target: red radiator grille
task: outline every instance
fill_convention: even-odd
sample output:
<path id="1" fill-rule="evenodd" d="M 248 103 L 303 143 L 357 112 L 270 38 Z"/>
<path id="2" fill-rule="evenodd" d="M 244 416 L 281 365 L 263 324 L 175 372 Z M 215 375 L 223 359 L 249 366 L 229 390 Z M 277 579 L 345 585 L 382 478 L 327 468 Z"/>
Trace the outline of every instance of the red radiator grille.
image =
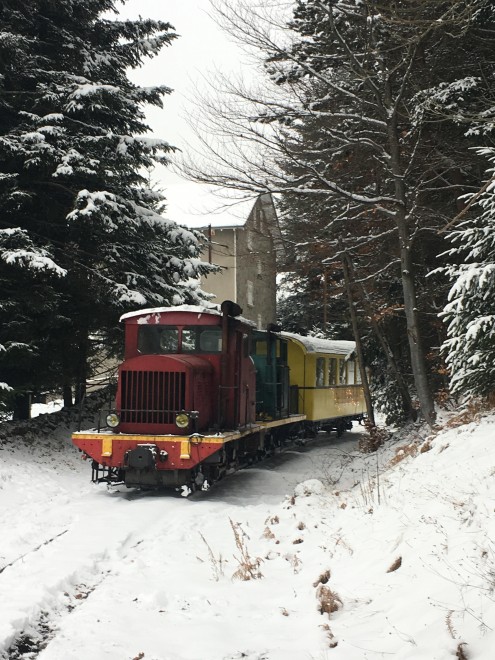
<path id="1" fill-rule="evenodd" d="M 134 371 L 121 371 L 121 421 L 128 423 L 166 424 L 173 424 L 177 412 L 185 409 L 185 372 Z"/>

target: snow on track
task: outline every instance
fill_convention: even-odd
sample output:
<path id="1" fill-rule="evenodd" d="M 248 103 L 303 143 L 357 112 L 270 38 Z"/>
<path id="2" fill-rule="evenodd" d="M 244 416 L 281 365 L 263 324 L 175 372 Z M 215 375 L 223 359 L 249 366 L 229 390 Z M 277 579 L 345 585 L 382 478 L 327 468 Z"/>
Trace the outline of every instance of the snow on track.
<path id="1" fill-rule="evenodd" d="M 306 446 L 275 455 L 264 464 L 233 474 L 206 493 L 196 493 L 188 499 L 164 493 L 149 493 L 89 484 L 90 468 L 69 444 L 70 432 L 58 430 L 52 438 L 6 439 L 0 426 L 0 659 L 5 660 L 301 660 L 444 660 L 450 659 L 493 660 L 495 643 L 495 485 L 494 414 L 433 435 L 417 426 L 393 437 L 375 454 L 364 456 L 355 451 L 358 432 L 348 433 L 340 440 L 322 435 Z"/>
<path id="2" fill-rule="evenodd" d="M 304 476 L 314 475 L 318 462 L 321 476 L 324 462 L 315 458 L 319 451 L 328 452 L 328 438 L 316 441 L 311 449 L 306 447 L 275 456 L 264 465 L 233 474 L 207 493 L 196 493 L 187 500 L 170 493 L 145 493 L 120 487 L 111 489 L 89 483 L 90 468 L 70 445 L 68 429 L 61 429 L 59 439 L 17 442 L 14 450 L 3 445 L 0 485 L 1 519 L 4 532 L 0 553 L 0 592 L 9 596 L 0 600 L 0 655 L 1 659 L 80 660 L 84 657 L 112 659 L 136 658 L 146 648 L 146 659 L 177 660 L 235 658 L 239 648 L 250 658 L 250 643 L 266 626 L 266 634 L 272 637 L 270 659 L 288 659 L 297 636 L 306 649 L 308 632 L 306 618 L 298 624 L 282 613 L 286 602 L 295 598 L 290 583 L 283 587 L 283 573 L 293 574 L 292 560 L 283 560 L 280 593 L 271 595 L 277 622 L 267 620 L 262 611 L 249 621 L 231 598 L 232 579 L 238 565 L 234 556 L 239 554 L 231 524 L 241 519 L 240 533 L 248 543 L 249 527 L 265 515 L 267 505 L 280 503 Z M 266 601 L 262 580 L 237 583 L 237 590 L 245 590 L 247 601 L 258 596 Z M 347 443 L 337 442 L 339 454 L 354 447 L 358 435 L 348 434 Z M 318 615 L 315 610 L 313 630 L 318 641 Z M 253 660 L 265 657 L 256 650 Z M 230 548 L 225 557 L 220 556 L 224 547 Z"/>

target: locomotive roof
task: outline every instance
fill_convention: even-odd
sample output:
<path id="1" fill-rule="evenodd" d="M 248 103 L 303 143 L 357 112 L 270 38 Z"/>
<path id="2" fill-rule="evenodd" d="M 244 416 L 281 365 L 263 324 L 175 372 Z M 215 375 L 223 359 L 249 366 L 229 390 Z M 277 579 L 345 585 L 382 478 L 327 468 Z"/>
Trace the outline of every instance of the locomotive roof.
<path id="1" fill-rule="evenodd" d="M 221 316 L 221 313 L 217 305 L 210 308 L 205 306 L 189 305 L 179 305 L 181 306 L 149 308 L 126 313 L 120 317 L 120 321 L 133 317 L 150 315 L 173 312 L 190 312 L 200 314 L 209 314 Z"/>
<path id="2" fill-rule="evenodd" d="M 194 313 L 198 315 L 204 315 L 204 314 L 221 317 L 222 313 L 219 306 L 213 304 L 209 307 L 202 305 L 189 305 L 185 304 L 179 306 L 151 308 L 131 312 L 124 314 L 120 317 L 120 321 L 135 317 L 144 317 L 141 323 L 149 323 L 152 316 L 158 314 L 174 312 L 177 313 Z M 256 327 L 255 323 L 241 316 L 234 317 L 245 324 Z"/>
<path id="3" fill-rule="evenodd" d="M 299 341 L 308 352 L 313 353 L 325 353 L 343 355 L 349 356 L 355 349 L 355 341 L 337 340 L 330 340 L 312 337 L 303 336 L 287 332 L 282 332 L 279 334 L 283 337 Z"/>

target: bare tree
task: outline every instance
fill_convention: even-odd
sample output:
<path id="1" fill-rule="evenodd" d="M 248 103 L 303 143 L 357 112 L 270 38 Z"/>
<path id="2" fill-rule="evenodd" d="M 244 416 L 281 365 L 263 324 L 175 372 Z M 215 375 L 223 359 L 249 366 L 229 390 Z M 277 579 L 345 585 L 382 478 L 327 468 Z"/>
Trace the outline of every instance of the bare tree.
<path id="1" fill-rule="evenodd" d="M 476 54 L 470 53 L 480 29 L 480 13 L 487 0 L 452 0 L 445 2 L 412 0 L 390 3 L 350 0 L 296 0 L 291 19 L 287 20 L 287 3 L 272 2 L 262 8 L 231 0 L 213 0 L 215 15 L 228 32 L 259 55 L 264 74 L 263 82 L 251 87 L 240 81 L 217 77 L 212 86 L 219 93 L 201 100 L 201 116 L 196 125 L 203 149 L 203 157 L 185 164 L 184 169 L 192 178 L 249 195 L 268 191 L 311 197 L 337 217 L 345 211 L 349 233 L 366 214 L 384 222 L 384 234 L 395 237 L 412 371 L 421 411 L 428 424 L 434 425 L 435 415 L 420 328 L 414 246 L 445 221 L 461 193 L 468 191 L 467 175 L 459 176 L 460 164 L 452 157 L 437 119 L 434 127 L 418 110 L 428 89 L 437 86 L 443 75 L 457 75 L 462 67 L 476 66 Z M 450 134 L 455 144 L 460 133 L 449 123 Z M 379 233 L 372 238 L 379 247 Z"/>

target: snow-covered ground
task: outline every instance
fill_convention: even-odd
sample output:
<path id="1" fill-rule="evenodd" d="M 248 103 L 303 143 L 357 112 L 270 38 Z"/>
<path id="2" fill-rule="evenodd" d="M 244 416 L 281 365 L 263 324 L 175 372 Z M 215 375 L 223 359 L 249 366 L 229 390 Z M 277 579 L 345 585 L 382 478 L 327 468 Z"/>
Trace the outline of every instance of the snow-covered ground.
<path id="1" fill-rule="evenodd" d="M 34 419 L 15 433 L 12 425 L 0 425 L 0 655 L 1 659 L 80 660 L 354 660 L 388 658 L 423 660 L 471 659 L 492 660 L 495 656 L 495 441 L 495 416 L 489 416 L 461 427 L 448 429 L 427 440 L 425 430 L 412 430 L 407 440 L 396 435 L 376 454 L 364 456 L 357 452 L 358 429 L 337 440 L 323 435 L 306 447 L 279 454 L 264 465 L 234 474 L 208 491 L 185 499 L 168 494 L 143 493 L 121 487 L 112 490 L 89 483 L 90 467 L 70 445 L 70 432 L 62 413 Z"/>

